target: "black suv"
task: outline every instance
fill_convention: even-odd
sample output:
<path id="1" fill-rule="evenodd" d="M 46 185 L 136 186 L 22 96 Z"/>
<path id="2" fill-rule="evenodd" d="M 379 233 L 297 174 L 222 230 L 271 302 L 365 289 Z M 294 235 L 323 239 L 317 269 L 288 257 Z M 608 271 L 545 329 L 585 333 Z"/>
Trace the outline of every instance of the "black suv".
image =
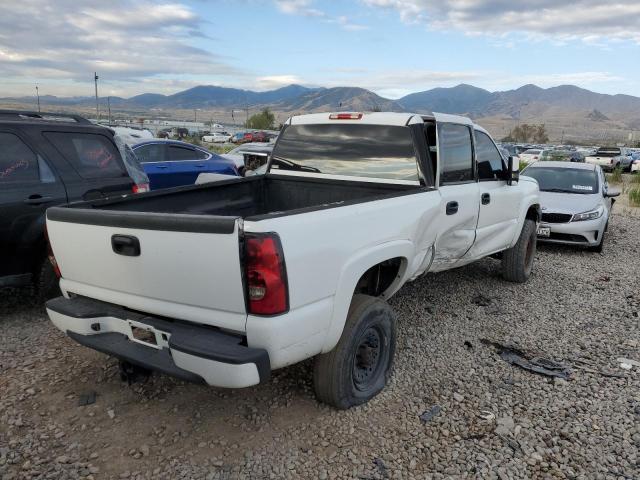
<path id="1" fill-rule="evenodd" d="M 86 119 L 76 115 L 0 110 L 0 287 L 35 284 L 39 298 L 44 298 L 57 288 L 57 280 L 52 266 L 47 259 L 47 247 L 45 228 L 45 211 L 48 207 L 79 200 L 88 200 L 136 192 L 139 188 L 131 178 L 121 152 L 115 142 L 112 130 L 92 124 Z"/>

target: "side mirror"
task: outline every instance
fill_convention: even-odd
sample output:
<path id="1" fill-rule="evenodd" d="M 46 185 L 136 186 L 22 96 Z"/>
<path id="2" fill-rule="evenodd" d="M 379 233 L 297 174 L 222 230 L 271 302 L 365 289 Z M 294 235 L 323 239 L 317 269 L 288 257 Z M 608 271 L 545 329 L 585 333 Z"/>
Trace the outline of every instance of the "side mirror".
<path id="1" fill-rule="evenodd" d="M 509 156 L 508 160 L 507 183 L 508 185 L 512 185 L 519 180 L 519 159 L 512 157 L 514 156 Z"/>
<path id="2" fill-rule="evenodd" d="M 620 196 L 621 192 L 619 189 L 613 188 L 608 188 L 608 189 L 604 191 L 604 197 L 606 197 L 611 198 Z"/>

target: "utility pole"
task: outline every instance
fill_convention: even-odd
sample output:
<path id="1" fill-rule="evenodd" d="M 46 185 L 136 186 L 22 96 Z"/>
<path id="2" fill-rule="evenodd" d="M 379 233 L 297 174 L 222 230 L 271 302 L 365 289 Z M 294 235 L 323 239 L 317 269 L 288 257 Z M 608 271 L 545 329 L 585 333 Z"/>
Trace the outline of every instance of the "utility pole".
<path id="1" fill-rule="evenodd" d="M 108 111 L 108 121 L 111 126 L 112 121 L 111 117 L 110 100 L 110 96 L 107 97 Z"/>
<path id="2" fill-rule="evenodd" d="M 36 89 L 37 101 L 38 112 L 40 113 L 41 111 L 40 105 L 39 92 L 38 87 L 36 84 L 35 89 Z"/>
<path id="3" fill-rule="evenodd" d="M 197 109 L 194 109 L 194 123 L 197 123 Z"/>
<path id="4" fill-rule="evenodd" d="M 96 102 L 96 114 L 97 120 L 99 123 L 100 119 L 99 107 L 98 96 L 98 80 L 99 78 L 96 71 L 95 73 L 94 71 L 95 94 Z"/>

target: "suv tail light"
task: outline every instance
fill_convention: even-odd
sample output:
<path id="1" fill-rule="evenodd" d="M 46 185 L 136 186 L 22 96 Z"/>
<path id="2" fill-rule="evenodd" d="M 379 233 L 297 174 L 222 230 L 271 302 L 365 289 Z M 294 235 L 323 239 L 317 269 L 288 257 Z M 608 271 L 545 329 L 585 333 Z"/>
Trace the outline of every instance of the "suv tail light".
<path id="1" fill-rule="evenodd" d="M 53 268 L 55 274 L 58 279 L 61 278 L 61 272 L 59 266 L 55 257 L 52 250 L 48 235 L 48 231 L 45 223 L 44 233 L 46 242 L 47 250 L 47 255 L 50 262 Z"/>
<path id="2" fill-rule="evenodd" d="M 285 263 L 280 240 L 277 234 L 273 233 L 266 234 L 245 234 L 245 278 L 248 302 L 248 309 L 250 314 L 267 315 L 273 315 L 288 312 L 288 288 Z"/>
<path id="3" fill-rule="evenodd" d="M 150 191 L 148 183 L 145 183 L 141 184 L 134 184 L 132 188 L 133 193 L 141 193 L 148 192 Z"/>

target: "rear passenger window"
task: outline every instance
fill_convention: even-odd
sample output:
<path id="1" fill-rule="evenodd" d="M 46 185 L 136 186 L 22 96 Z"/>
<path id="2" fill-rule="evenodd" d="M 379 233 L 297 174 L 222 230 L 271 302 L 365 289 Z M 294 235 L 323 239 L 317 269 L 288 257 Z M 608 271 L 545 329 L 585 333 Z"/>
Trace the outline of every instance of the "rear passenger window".
<path id="1" fill-rule="evenodd" d="M 0 133 L 0 185 L 4 184 L 19 183 L 28 183 L 40 181 L 37 156 L 34 153 L 20 138 L 13 134 L 9 133 Z"/>
<path id="2" fill-rule="evenodd" d="M 165 161 L 165 145 L 161 144 L 148 144 L 135 148 L 134 151 L 136 156 L 141 163 L 156 162 L 161 162 Z"/>
<path id="3" fill-rule="evenodd" d="M 182 161 L 195 160 L 203 158 L 199 156 L 197 151 L 182 147 L 178 146 L 170 145 L 169 148 L 169 161 Z"/>
<path id="4" fill-rule="evenodd" d="M 469 128 L 463 125 L 440 123 L 438 127 L 439 161 L 440 165 L 440 184 L 474 181 L 472 149 L 471 133 Z"/>
<path id="5" fill-rule="evenodd" d="M 503 158 L 488 135 L 482 132 L 477 131 L 475 132 L 476 144 L 476 152 L 478 167 L 479 180 L 498 180 L 504 170 Z"/>
<path id="6" fill-rule="evenodd" d="M 103 135 L 86 133 L 54 132 L 45 132 L 44 135 L 71 164 L 80 176 L 86 179 L 127 177 L 119 152 L 111 141 Z"/>

